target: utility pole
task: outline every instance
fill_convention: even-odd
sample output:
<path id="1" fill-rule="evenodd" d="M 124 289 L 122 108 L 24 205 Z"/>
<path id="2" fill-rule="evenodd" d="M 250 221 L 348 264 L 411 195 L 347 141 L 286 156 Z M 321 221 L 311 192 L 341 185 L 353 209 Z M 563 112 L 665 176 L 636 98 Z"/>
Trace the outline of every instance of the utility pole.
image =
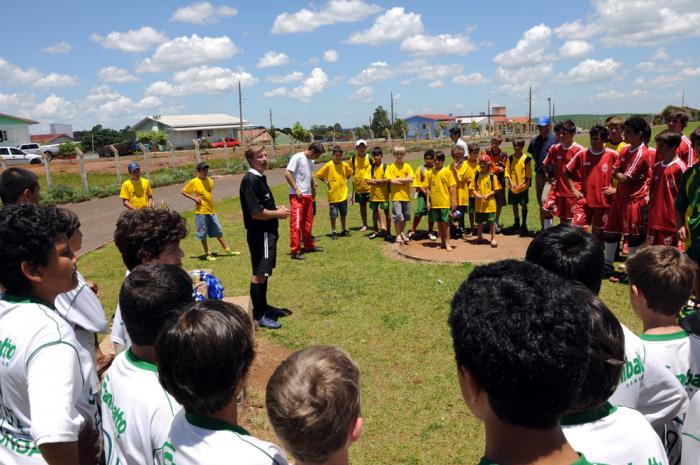
<path id="1" fill-rule="evenodd" d="M 549 97 L 547 98 L 548 102 L 548 114 L 551 121 L 552 115 L 552 110 L 551 97 Z"/>
<path id="2" fill-rule="evenodd" d="M 391 93 L 391 124 L 393 128 L 394 122 L 394 107 L 393 94 L 393 90 Z"/>
<path id="3" fill-rule="evenodd" d="M 529 129 L 529 125 L 531 124 L 532 120 L 532 88 L 530 85 L 529 90 L 529 97 L 528 116 L 528 131 Z"/>
<path id="4" fill-rule="evenodd" d="M 681 107 L 685 107 L 685 92 L 686 91 L 682 90 L 682 100 Z"/>
<path id="5" fill-rule="evenodd" d="M 241 85 L 240 81 L 238 81 L 238 85 L 239 105 L 239 142 L 242 146 L 244 145 L 243 136 L 243 123 L 242 104 L 242 100 Z"/>
<path id="6" fill-rule="evenodd" d="M 552 117 L 555 117 L 556 113 L 555 107 L 555 103 L 553 103 L 552 106 Z"/>
<path id="7" fill-rule="evenodd" d="M 91 129 L 91 137 L 92 153 L 95 153 L 94 140 L 94 129 L 95 128 Z"/>
<path id="8" fill-rule="evenodd" d="M 487 111 L 488 125 L 490 128 L 491 124 L 491 112 L 490 99 L 488 99 L 487 102 Z"/>

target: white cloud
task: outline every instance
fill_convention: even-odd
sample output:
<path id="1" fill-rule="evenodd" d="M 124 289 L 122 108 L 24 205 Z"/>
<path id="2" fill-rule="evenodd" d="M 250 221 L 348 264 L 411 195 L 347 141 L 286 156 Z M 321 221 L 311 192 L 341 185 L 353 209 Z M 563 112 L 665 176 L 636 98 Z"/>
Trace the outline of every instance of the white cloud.
<path id="1" fill-rule="evenodd" d="M 434 36 L 418 34 L 403 40 L 400 46 L 401 51 L 414 55 L 423 55 L 428 56 L 454 54 L 457 55 L 464 55 L 476 50 L 477 46 L 467 37 L 463 35 L 442 34 Z"/>
<path id="2" fill-rule="evenodd" d="M 406 13 L 403 7 L 395 7 L 388 10 L 382 15 L 377 18 L 372 26 L 369 30 L 363 30 L 352 34 L 346 41 L 351 44 L 365 44 L 374 46 L 388 42 L 399 41 L 410 36 L 422 33 L 424 29 L 420 14 L 412 13 Z"/>
<path id="3" fill-rule="evenodd" d="M 619 76 L 618 72 L 623 64 L 611 58 L 603 60 L 587 59 L 581 62 L 569 71 L 564 77 L 569 83 L 587 83 L 612 79 Z"/>
<path id="4" fill-rule="evenodd" d="M 400 81 L 400 84 L 403 85 L 407 85 L 411 84 L 413 80 L 411 79 L 407 79 Z"/>
<path id="5" fill-rule="evenodd" d="M 697 68 L 689 68 L 683 69 L 679 74 L 685 77 L 691 78 L 700 76 L 700 67 L 695 67 Z"/>
<path id="6" fill-rule="evenodd" d="M 171 82 L 165 81 L 156 81 L 149 86 L 146 91 L 146 95 L 174 96 L 176 97 L 197 94 L 213 95 L 232 91 L 237 89 L 239 80 L 242 87 L 248 87 L 256 84 L 259 80 L 244 70 L 233 71 L 227 68 L 203 66 L 198 66 L 174 74 Z"/>
<path id="7" fill-rule="evenodd" d="M 80 81 L 77 76 L 54 73 L 45 74 L 35 68 L 30 68 L 24 69 L 1 58 L 0 59 L 0 84 L 10 87 L 15 86 L 41 88 L 68 87 L 78 85 Z"/>
<path id="8" fill-rule="evenodd" d="M 294 71 L 284 75 L 272 75 L 267 77 L 267 80 L 272 83 L 281 84 L 298 81 L 303 78 L 303 73 L 298 71 Z"/>
<path id="9" fill-rule="evenodd" d="M 631 92 L 630 96 L 635 97 L 641 97 L 648 96 L 648 91 L 640 89 L 635 89 L 635 90 Z"/>
<path id="10" fill-rule="evenodd" d="M 20 106 L 22 101 L 24 100 L 22 96 L 16 93 L 10 94 L 6 94 L 0 93 L 0 106 L 7 108 L 16 108 Z"/>
<path id="11" fill-rule="evenodd" d="M 166 34 L 151 27 L 143 27 L 137 30 L 131 30 L 124 32 L 113 31 L 105 36 L 101 36 L 97 34 L 91 33 L 90 40 L 99 44 L 105 48 L 118 50 L 129 53 L 140 53 L 145 51 L 156 45 L 166 42 L 168 38 Z"/>
<path id="12" fill-rule="evenodd" d="M 330 63 L 338 61 L 339 57 L 339 56 L 338 52 L 332 49 L 331 49 L 324 51 L 323 57 L 325 61 Z"/>
<path id="13" fill-rule="evenodd" d="M 51 94 L 42 102 L 37 103 L 31 110 L 31 114 L 38 118 L 54 118 L 59 117 L 63 118 L 72 116 L 75 112 L 73 103 L 61 97 Z"/>
<path id="14" fill-rule="evenodd" d="M 371 87 L 367 86 L 363 86 L 356 90 L 350 97 L 351 99 L 360 101 L 365 102 L 371 102 L 374 98 L 374 91 Z"/>
<path id="15" fill-rule="evenodd" d="M 495 55 L 494 61 L 501 66 L 511 68 L 515 68 L 537 64 L 556 60 L 556 56 L 546 53 L 551 44 L 550 40 L 552 33 L 551 29 L 543 24 L 539 24 L 526 31 L 513 49 Z"/>
<path id="16" fill-rule="evenodd" d="M 428 85 L 429 88 L 442 88 L 445 86 L 443 81 L 441 80 L 437 80 L 430 82 Z"/>
<path id="17" fill-rule="evenodd" d="M 638 69 L 645 72 L 652 72 L 657 71 L 657 64 L 651 61 L 645 61 L 637 64 L 636 67 Z"/>
<path id="18" fill-rule="evenodd" d="M 70 44 L 64 41 L 61 41 L 40 50 L 45 53 L 58 54 L 66 54 L 70 52 L 72 48 Z"/>
<path id="19" fill-rule="evenodd" d="M 659 47 L 655 52 L 650 58 L 650 60 L 655 61 L 664 61 L 669 59 L 669 56 L 667 50 L 663 47 Z"/>
<path id="20" fill-rule="evenodd" d="M 649 80 L 647 84 L 651 87 L 671 87 L 681 82 L 684 78 L 680 76 L 676 75 L 662 75 L 656 77 Z"/>
<path id="21" fill-rule="evenodd" d="M 139 80 L 137 78 L 127 70 L 125 69 L 113 66 L 108 66 L 100 69 L 97 73 L 98 77 L 104 82 L 115 83 L 120 83 L 135 82 Z"/>
<path id="22" fill-rule="evenodd" d="M 355 76 L 351 78 L 348 82 L 354 85 L 365 85 L 389 79 L 396 75 L 396 71 L 385 62 L 379 61 L 380 62 L 375 62 Z"/>
<path id="23" fill-rule="evenodd" d="M 290 60 L 289 56 L 283 53 L 271 51 L 267 51 L 258 61 L 256 65 L 257 68 L 264 68 L 280 66 L 288 64 Z"/>
<path id="24" fill-rule="evenodd" d="M 264 92 L 262 95 L 265 98 L 270 98 L 282 96 L 286 96 L 288 92 L 286 87 L 279 87 L 272 90 Z"/>
<path id="25" fill-rule="evenodd" d="M 202 37 L 195 34 L 189 37 L 183 36 L 161 44 L 155 51 L 152 57 L 143 61 L 137 68 L 137 72 L 157 72 L 187 68 L 202 65 L 208 65 L 214 62 L 226 60 L 235 55 L 239 50 L 230 38 L 226 36 L 216 37 Z"/>
<path id="26" fill-rule="evenodd" d="M 598 33 L 599 28 L 592 24 L 584 25 L 581 20 L 576 20 L 576 21 L 565 23 L 554 29 L 554 33 L 560 38 L 568 40 L 581 40 L 590 38 Z"/>
<path id="27" fill-rule="evenodd" d="M 289 96 L 298 100 L 305 102 L 310 102 L 313 96 L 323 91 L 327 87 L 329 80 L 327 74 L 322 69 L 317 67 L 312 70 L 308 78 L 303 81 L 301 85 L 293 89 L 289 92 Z"/>
<path id="28" fill-rule="evenodd" d="M 489 82 L 480 72 L 474 72 L 467 75 L 462 75 L 454 76 L 452 80 L 453 84 L 464 85 L 478 85 L 485 84 Z"/>
<path id="29" fill-rule="evenodd" d="M 125 116 L 134 118 L 146 110 L 152 110 L 161 106 L 162 102 L 158 97 L 152 96 L 146 96 L 139 100 L 135 101 L 128 97 L 122 95 L 118 92 L 105 85 L 101 85 L 90 90 L 90 93 L 78 105 L 79 111 L 85 113 L 109 120 L 115 118 L 122 118 Z"/>
<path id="30" fill-rule="evenodd" d="M 584 56 L 588 54 L 593 50 L 593 46 L 589 42 L 582 40 L 571 40 L 566 42 L 560 49 L 559 52 L 561 57 L 569 59 L 574 58 L 579 58 Z"/>
<path id="31" fill-rule="evenodd" d="M 510 95 L 521 95 L 526 92 L 530 86 L 536 86 L 546 80 L 553 73 L 553 64 L 552 62 L 528 67 L 523 67 L 516 69 L 506 69 L 500 66 L 496 70 L 496 76 L 502 83 L 498 88 L 503 92 Z"/>
<path id="32" fill-rule="evenodd" d="M 320 27 L 340 22 L 353 22 L 362 20 L 383 10 L 380 6 L 366 3 L 360 0 L 331 0 L 321 8 L 316 10 L 302 9 L 294 13 L 282 13 L 276 17 L 271 32 L 274 34 L 282 34 L 310 32 Z"/>
<path id="33" fill-rule="evenodd" d="M 194 3 L 191 5 L 177 9 L 172 15 L 169 20 L 199 25 L 208 24 L 215 24 L 223 17 L 234 16 L 238 14 L 238 9 L 227 6 L 215 6 L 206 1 Z"/>
<path id="34" fill-rule="evenodd" d="M 612 89 L 607 91 L 599 92 L 595 97 L 596 99 L 607 100 L 620 99 L 625 97 L 624 93 L 617 90 Z"/>
<path id="35" fill-rule="evenodd" d="M 411 75 L 423 80 L 434 80 L 459 75 L 463 73 L 463 66 L 458 64 L 433 64 L 423 59 L 418 59 L 402 63 L 397 67 L 404 73 Z"/>

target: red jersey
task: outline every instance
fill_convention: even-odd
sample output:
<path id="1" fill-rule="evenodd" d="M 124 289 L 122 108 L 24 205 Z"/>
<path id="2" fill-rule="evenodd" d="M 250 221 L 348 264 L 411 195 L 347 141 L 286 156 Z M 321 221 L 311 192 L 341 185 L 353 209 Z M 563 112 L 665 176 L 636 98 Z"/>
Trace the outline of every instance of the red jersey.
<path id="1" fill-rule="evenodd" d="M 484 151 L 491 159 L 491 172 L 497 175 L 499 182 L 503 183 L 505 179 L 505 169 L 507 154 L 500 149 L 498 153 L 494 153 L 490 148 Z"/>
<path id="2" fill-rule="evenodd" d="M 633 152 L 630 145 L 624 147 L 620 152 L 620 156 L 615 166 L 615 171 L 619 171 L 629 178 L 624 182 L 619 182 L 617 187 L 616 196 L 616 202 L 620 201 L 625 202 L 628 200 L 639 201 L 643 201 L 648 191 L 647 182 L 651 172 L 651 165 L 649 159 L 648 148 L 642 142 Z"/>
<path id="3" fill-rule="evenodd" d="M 687 167 L 691 167 L 695 165 L 696 161 L 696 155 L 692 147 L 691 142 L 687 136 L 682 135 L 681 142 L 677 150 L 677 154 L 680 159 L 684 162 Z"/>
<path id="4" fill-rule="evenodd" d="M 679 190 L 682 175 L 686 171 L 687 167 L 685 163 L 677 157 L 667 165 L 663 161 L 656 163 L 652 171 L 648 219 L 648 223 L 649 229 L 670 231 L 675 232 L 676 230 L 674 202 Z"/>
<path id="5" fill-rule="evenodd" d="M 554 190 L 556 197 L 575 197 L 567 184 L 566 177 L 566 166 L 574 156 L 578 152 L 585 148 L 574 141 L 570 147 L 566 148 L 560 143 L 555 144 L 551 146 L 543 162 L 544 166 L 549 166 L 553 167 L 555 184 L 551 187 Z M 577 189 L 580 189 L 580 178 L 571 179 Z"/>
<path id="6" fill-rule="evenodd" d="M 567 170 L 573 178 L 580 180 L 581 186 L 581 191 L 584 195 L 586 202 L 586 206 L 593 208 L 608 208 L 612 201 L 612 196 L 604 196 L 603 189 L 612 185 L 613 169 L 620 155 L 615 151 L 609 148 L 604 148 L 602 152 L 595 154 L 590 148 L 581 150 L 575 154 L 566 166 Z"/>

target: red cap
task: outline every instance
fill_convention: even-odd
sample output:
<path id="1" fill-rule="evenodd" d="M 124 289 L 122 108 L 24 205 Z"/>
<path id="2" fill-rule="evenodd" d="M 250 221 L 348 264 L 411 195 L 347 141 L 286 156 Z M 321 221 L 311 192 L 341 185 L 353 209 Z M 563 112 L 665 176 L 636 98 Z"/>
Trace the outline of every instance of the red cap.
<path id="1" fill-rule="evenodd" d="M 482 163 L 491 163 L 491 159 L 489 155 L 485 154 L 482 154 L 479 158 L 479 162 Z"/>

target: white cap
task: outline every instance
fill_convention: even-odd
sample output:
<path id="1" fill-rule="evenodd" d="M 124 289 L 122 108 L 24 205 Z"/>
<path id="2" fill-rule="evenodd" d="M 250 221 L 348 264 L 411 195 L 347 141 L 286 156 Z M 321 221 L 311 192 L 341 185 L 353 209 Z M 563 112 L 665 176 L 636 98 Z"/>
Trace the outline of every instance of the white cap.
<path id="1" fill-rule="evenodd" d="M 368 145 L 364 139 L 359 139 L 358 141 L 357 139 L 355 146 L 357 147 L 362 144 L 364 144 L 366 146 Z"/>

